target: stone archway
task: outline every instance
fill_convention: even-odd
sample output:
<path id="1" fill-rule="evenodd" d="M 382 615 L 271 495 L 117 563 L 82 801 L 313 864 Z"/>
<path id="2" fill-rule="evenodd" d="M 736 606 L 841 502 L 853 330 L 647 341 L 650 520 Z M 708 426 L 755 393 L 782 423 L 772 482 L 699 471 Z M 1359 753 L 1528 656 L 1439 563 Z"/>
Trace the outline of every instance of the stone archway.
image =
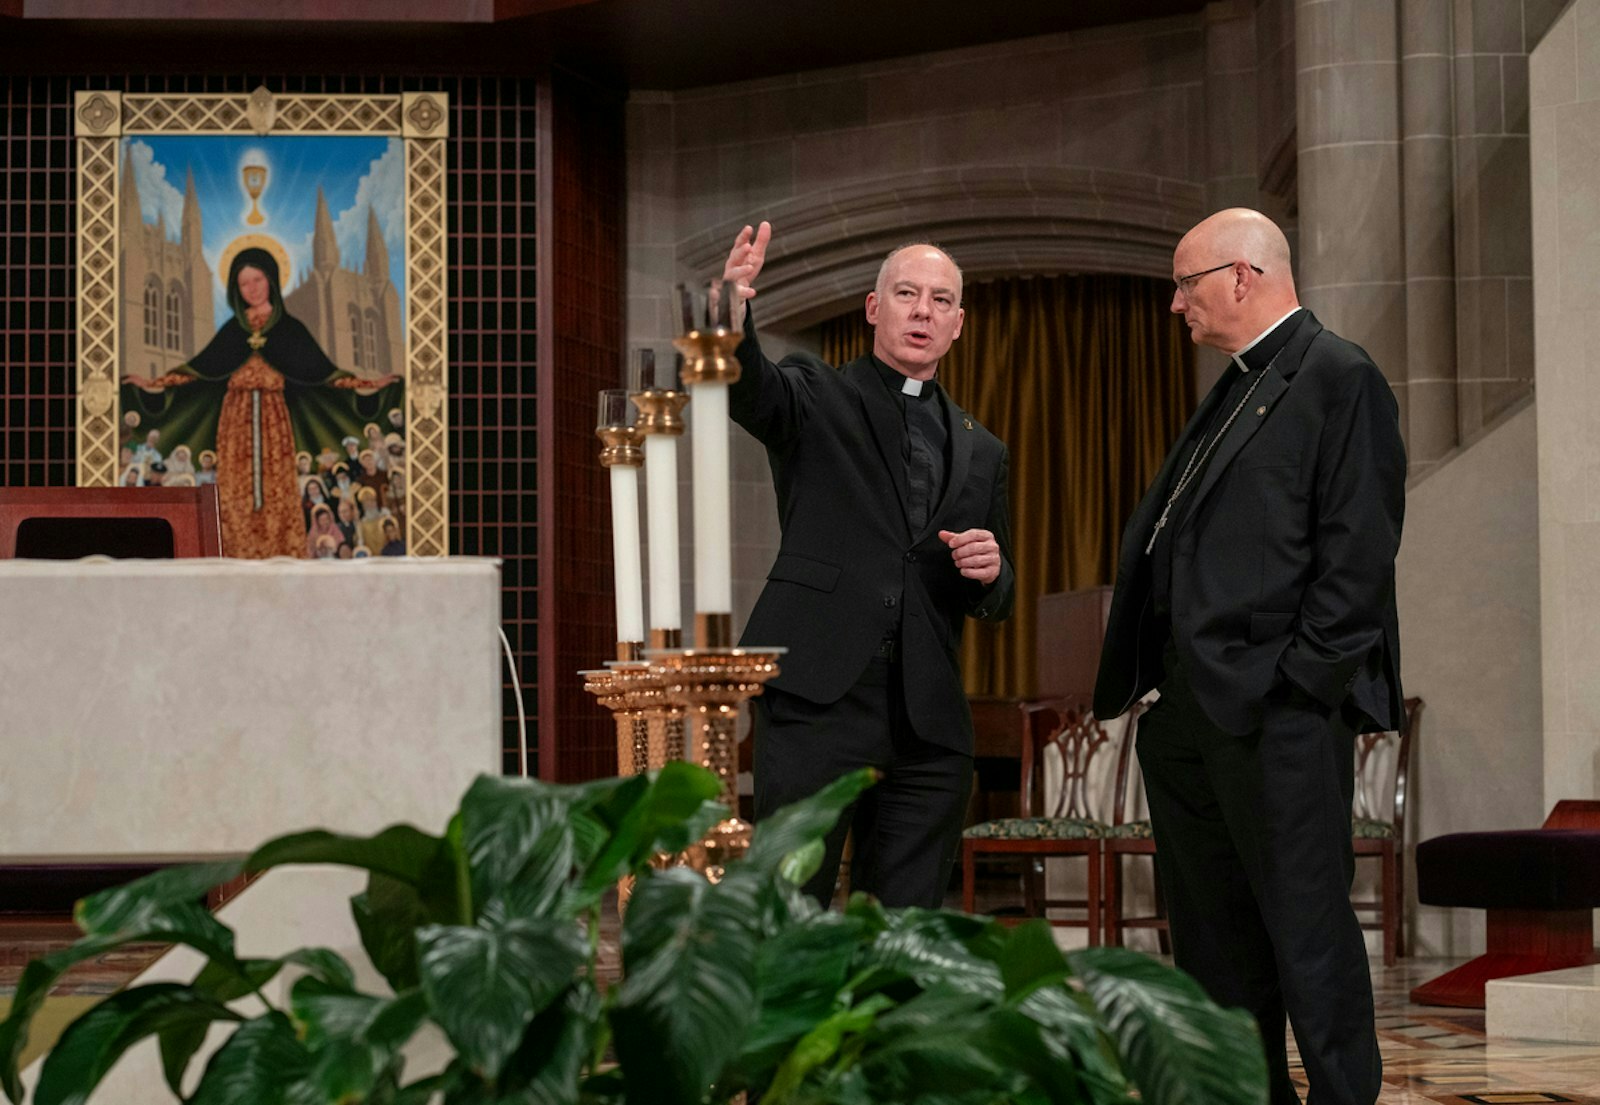
<path id="1" fill-rule="evenodd" d="M 1179 237 L 1203 215 L 1204 189 L 1199 185 L 1154 175 L 1079 167 L 998 166 L 966 169 L 943 169 L 853 183 L 780 203 L 762 214 L 775 224 L 774 243 L 759 285 L 762 326 L 780 330 L 801 330 L 859 305 L 887 251 L 914 238 L 928 238 L 946 247 L 962 266 L 968 282 L 994 277 L 1067 272 L 1112 272 L 1169 278 L 1172 251 Z M 718 271 L 740 224 L 725 224 L 679 242 L 676 253 L 680 270 L 702 278 Z"/>

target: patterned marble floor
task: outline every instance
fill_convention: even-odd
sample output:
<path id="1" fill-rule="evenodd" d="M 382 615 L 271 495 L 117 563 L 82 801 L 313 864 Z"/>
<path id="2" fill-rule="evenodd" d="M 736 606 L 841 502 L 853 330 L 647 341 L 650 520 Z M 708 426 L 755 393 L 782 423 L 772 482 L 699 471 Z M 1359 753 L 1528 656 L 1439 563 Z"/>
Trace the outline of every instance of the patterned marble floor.
<path id="1" fill-rule="evenodd" d="M 1372 963 L 1384 1081 L 1379 1105 L 1418 1105 L 1435 1102 L 1483 1105 L 1530 1105 L 1547 1102 L 1600 1103 L 1600 1047 L 1485 1039 L 1483 1011 L 1412 1005 L 1407 997 L 1411 988 L 1457 965 L 1460 960 L 1403 960 L 1394 968 L 1384 968 L 1379 960 Z M 1293 1072 L 1304 1096 L 1305 1082 L 1289 1036 Z"/>

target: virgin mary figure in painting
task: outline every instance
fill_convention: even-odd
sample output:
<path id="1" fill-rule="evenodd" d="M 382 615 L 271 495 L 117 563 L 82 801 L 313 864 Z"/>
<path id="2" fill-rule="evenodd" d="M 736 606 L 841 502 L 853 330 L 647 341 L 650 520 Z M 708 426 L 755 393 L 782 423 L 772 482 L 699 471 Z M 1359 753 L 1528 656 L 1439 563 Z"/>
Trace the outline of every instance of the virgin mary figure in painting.
<path id="1" fill-rule="evenodd" d="M 280 265 L 272 250 L 253 247 L 239 249 L 228 269 L 227 294 L 233 317 L 224 323 L 203 350 L 179 368 L 154 379 L 130 375 L 123 380 L 123 407 L 159 420 L 165 439 L 186 443 L 192 451 L 214 450 L 224 546 L 228 555 L 249 558 L 307 555 L 307 529 L 296 472 L 296 452 L 314 450 L 396 406 L 401 397 L 400 376 L 364 379 L 335 366 L 302 323 L 287 313 L 282 299 Z"/>

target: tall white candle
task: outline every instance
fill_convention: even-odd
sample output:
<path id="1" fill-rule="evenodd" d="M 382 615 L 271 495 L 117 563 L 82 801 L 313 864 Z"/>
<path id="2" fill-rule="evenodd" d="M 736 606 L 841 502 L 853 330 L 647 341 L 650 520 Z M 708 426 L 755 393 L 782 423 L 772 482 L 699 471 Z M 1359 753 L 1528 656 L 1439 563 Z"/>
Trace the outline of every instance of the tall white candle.
<path id="1" fill-rule="evenodd" d="M 677 437 L 652 432 L 644 437 L 644 448 L 646 480 L 646 503 L 649 545 L 650 625 L 652 629 L 681 630 L 680 573 L 679 544 Z"/>
<path id="2" fill-rule="evenodd" d="M 623 642 L 639 642 L 644 640 L 644 622 L 639 522 L 638 467 L 618 464 L 609 467 L 611 487 L 617 640 Z"/>
<path id="3" fill-rule="evenodd" d="M 695 604 L 698 614 L 732 614 L 731 557 L 731 529 L 728 384 L 719 382 L 703 382 L 691 386 L 694 530 L 695 544 Z"/>

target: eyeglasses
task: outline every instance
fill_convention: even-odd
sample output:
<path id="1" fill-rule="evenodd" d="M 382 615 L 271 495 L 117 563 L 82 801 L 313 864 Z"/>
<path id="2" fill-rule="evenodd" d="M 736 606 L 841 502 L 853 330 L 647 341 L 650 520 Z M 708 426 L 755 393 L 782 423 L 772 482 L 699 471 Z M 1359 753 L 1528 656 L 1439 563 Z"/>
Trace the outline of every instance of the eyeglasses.
<path id="1" fill-rule="evenodd" d="M 1174 282 L 1177 290 L 1187 293 L 1201 277 L 1208 274 L 1232 268 L 1237 262 L 1231 261 L 1211 268 L 1176 278 Z M 1248 265 L 1256 274 L 1264 274 L 1264 270 L 1253 264 Z"/>

